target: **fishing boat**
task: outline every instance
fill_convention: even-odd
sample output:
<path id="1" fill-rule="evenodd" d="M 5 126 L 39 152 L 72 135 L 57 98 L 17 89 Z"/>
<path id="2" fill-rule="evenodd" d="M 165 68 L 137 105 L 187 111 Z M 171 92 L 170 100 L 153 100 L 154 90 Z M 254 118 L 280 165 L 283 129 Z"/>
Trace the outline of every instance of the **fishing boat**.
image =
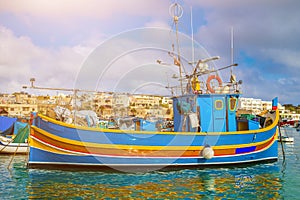
<path id="1" fill-rule="evenodd" d="M 231 75 L 229 84 L 224 85 L 219 75 L 220 70 L 199 70 L 199 64 L 205 64 L 217 58 L 200 59 L 194 69 L 192 75 L 182 74 L 179 54 L 175 54 L 174 62 L 179 68 L 180 81 L 184 78 L 188 79 L 186 87 L 182 87 L 183 82 L 179 82 L 182 88 L 186 88 L 181 94 L 172 96 L 174 118 L 173 122 L 174 126 L 172 131 L 161 131 L 157 129 L 152 131 L 146 131 L 141 128 L 141 120 L 135 120 L 133 130 L 115 129 L 79 126 L 59 121 L 41 114 L 34 114 L 29 141 L 30 149 L 28 164 L 29 168 L 42 168 L 61 167 L 73 169 L 75 167 L 109 167 L 115 169 L 155 168 L 160 169 L 165 167 L 214 166 L 235 165 L 262 162 L 276 161 L 278 157 L 277 142 L 278 138 L 277 127 L 279 119 L 279 112 L 277 108 L 278 101 L 277 97 L 272 100 L 272 110 L 266 110 L 264 115 L 254 119 L 249 119 L 237 116 L 237 107 L 240 94 L 239 86 L 241 82 L 236 80 L 234 75 Z M 201 89 L 199 78 L 203 75 L 209 75 Z M 177 25 L 179 16 L 174 14 L 175 25 Z M 173 4 L 175 10 L 181 7 L 177 4 Z M 214 87 L 211 82 L 216 81 L 218 86 Z M 228 67 L 237 66 L 233 64 Z"/>
<path id="2" fill-rule="evenodd" d="M 19 122 L 17 118 L 0 116 L 0 124 L 1 130 L 3 130 L 0 134 L 0 154 L 24 154 L 28 153 L 29 149 L 28 142 L 27 142 L 29 134 L 29 131 L 30 127 L 28 123 Z"/>

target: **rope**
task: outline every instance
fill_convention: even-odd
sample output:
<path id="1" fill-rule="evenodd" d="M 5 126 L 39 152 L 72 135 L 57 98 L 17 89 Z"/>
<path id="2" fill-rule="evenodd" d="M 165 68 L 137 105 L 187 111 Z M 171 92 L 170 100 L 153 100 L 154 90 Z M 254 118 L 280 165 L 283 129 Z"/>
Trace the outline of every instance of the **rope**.
<path id="1" fill-rule="evenodd" d="M 11 142 L 10 140 L 8 144 L 3 144 L 4 147 L 0 150 L 1 153 L 7 146 L 10 146 L 8 145 L 14 141 L 12 139 Z"/>
<path id="2" fill-rule="evenodd" d="M 14 160 L 16 154 L 19 148 L 21 143 L 18 143 L 18 145 L 9 163 L 7 167 L 7 169 L 9 169 L 13 160 Z M 0 151 L 0 152 L 8 146 L 10 146 L 8 145 L 14 141 L 15 140 L 11 140 L 9 143 L 4 145 L 4 146 Z M 24 129 L 29 127 L 28 126 L 27 124 L 26 126 L 19 130 L 18 133 L 21 131 L 26 130 Z M 21 138 L 21 140 L 23 140 L 25 136 L 24 133 Z M 27 149 L 27 153 L 29 152 Z M 27 148 L 28 150 L 28 145 Z"/>
<path id="3" fill-rule="evenodd" d="M 283 143 L 284 142 L 280 139 L 281 146 L 283 158 L 283 163 L 285 163 L 285 153 Z M 280 138 L 282 138 L 281 129 L 280 130 L 280 126 L 278 123 L 279 137 Z"/>
<path id="4" fill-rule="evenodd" d="M 20 143 L 18 143 L 18 145 L 9 163 L 7 167 L 7 169 L 9 169 L 11 164 L 15 157 L 17 151 L 20 145 Z"/>

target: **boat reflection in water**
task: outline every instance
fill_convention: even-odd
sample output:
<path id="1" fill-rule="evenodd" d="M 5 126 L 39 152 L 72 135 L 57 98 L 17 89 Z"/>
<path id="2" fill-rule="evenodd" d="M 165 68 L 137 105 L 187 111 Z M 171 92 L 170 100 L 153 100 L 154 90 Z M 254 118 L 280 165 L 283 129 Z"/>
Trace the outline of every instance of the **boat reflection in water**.
<path id="1" fill-rule="evenodd" d="M 35 169 L 29 171 L 29 182 L 26 190 L 30 198 L 42 198 L 46 196 L 70 198 L 132 198 L 165 198 L 169 199 L 180 198 L 230 198 L 235 199 L 239 198 L 256 199 L 263 199 L 267 197 L 270 199 L 279 199 L 282 192 L 282 182 L 277 164 L 264 164 L 239 168 L 204 169 L 200 170 L 188 169 L 176 171 L 164 171 L 166 172 L 157 171 L 149 173 L 136 173 L 132 174 L 124 173 L 81 172 L 60 171 L 52 170 L 47 171 Z"/>

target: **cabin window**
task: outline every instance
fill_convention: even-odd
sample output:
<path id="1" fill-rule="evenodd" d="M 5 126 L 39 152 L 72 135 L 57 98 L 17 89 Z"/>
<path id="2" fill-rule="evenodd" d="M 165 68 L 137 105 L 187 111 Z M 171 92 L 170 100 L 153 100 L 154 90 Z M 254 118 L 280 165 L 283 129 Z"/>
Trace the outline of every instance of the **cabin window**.
<path id="1" fill-rule="evenodd" d="M 215 109 L 220 110 L 224 109 L 223 108 L 223 101 L 221 100 L 216 100 L 215 103 Z"/>
<path id="2" fill-rule="evenodd" d="M 237 98 L 230 98 L 229 103 L 229 107 L 230 111 L 235 111 L 236 110 L 237 102 Z"/>

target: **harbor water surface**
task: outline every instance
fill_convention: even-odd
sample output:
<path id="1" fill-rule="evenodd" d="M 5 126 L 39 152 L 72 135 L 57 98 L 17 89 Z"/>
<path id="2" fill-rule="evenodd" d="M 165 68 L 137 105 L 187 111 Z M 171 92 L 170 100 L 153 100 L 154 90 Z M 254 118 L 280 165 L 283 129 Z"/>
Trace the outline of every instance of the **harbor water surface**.
<path id="1" fill-rule="evenodd" d="M 283 143 L 285 158 L 280 143 L 278 144 L 279 156 L 279 161 L 272 163 L 258 164 L 249 166 L 237 167 L 210 168 L 200 169 L 182 169 L 174 171 L 157 171 L 133 173 L 85 171 L 27 169 L 26 165 L 27 159 L 27 155 L 0 155 L 1 186 L 0 195 L 1 199 L 112 199 L 202 199 L 299 199 L 300 195 L 300 163 L 299 159 L 300 155 L 300 132 L 296 132 L 294 128 L 281 128 L 281 132 L 287 134 L 295 139 L 293 144 Z"/>

